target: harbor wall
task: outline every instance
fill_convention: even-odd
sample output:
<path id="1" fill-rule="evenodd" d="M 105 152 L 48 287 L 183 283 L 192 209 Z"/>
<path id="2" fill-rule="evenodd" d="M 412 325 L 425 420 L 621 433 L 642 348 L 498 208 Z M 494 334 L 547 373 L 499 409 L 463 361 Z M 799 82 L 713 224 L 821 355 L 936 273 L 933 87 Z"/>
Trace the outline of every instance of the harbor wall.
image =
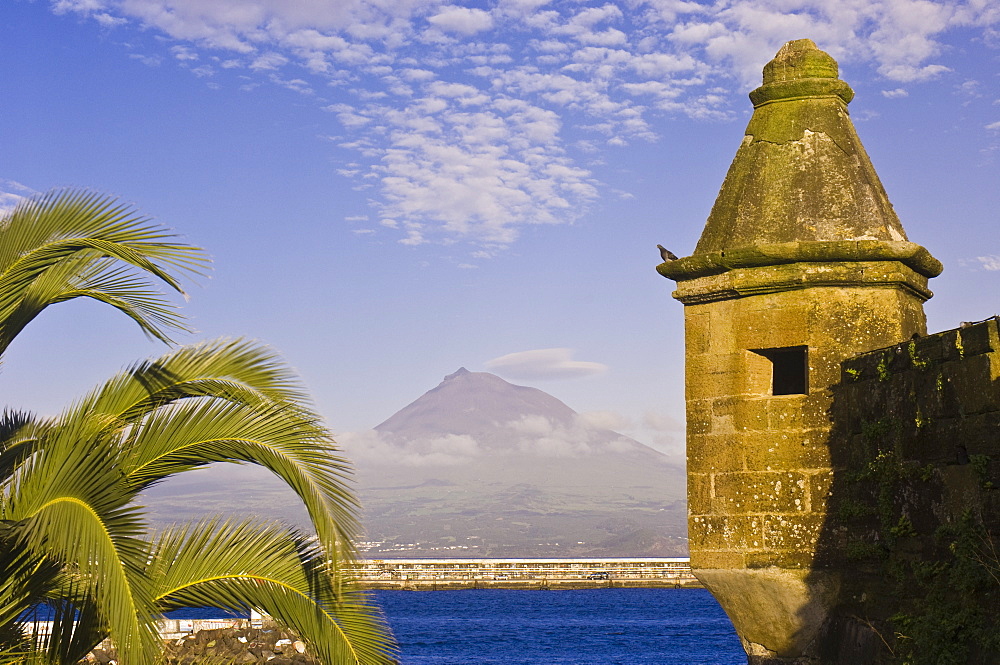
<path id="1" fill-rule="evenodd" d="M 996 317 L 855 356 L 843 363 L 841 381 L 834 389 L 830 451 L 834 475 L 829 492 L 827 517 L 819 539 L 814 571 L 842 570 L 839 603 L 825 649 L 840 656 L 822 661 L 846 665 L 865 663 L 963 663 L 989 665 L 1000 663 L 1000 424 L 1000 326 Z"/>

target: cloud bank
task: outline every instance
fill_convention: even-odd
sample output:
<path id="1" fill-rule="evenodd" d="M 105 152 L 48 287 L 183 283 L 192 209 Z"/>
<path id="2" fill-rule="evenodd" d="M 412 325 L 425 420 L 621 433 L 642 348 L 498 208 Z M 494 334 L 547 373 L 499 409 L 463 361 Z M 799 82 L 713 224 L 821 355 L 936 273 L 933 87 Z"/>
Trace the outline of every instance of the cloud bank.
<path id="1" fill-rule="evenodd" d="M 404 244 L 463 242 L 498 249 L 513 243 L 527 225 L 572 223 L 600 197 L 603 189 L 588 165 L 587 154 L 660 138 L 655 121 L 665 116 L 732 118 L 734 93 L 758 84 L 761 67 L 785 40 L 809 36 L 843 63 L 868 65 L 888 86 L 885 97 L 906 97 L 906 86 L 946 75 L 946 37 L 958 30 L 987 39 L 1000 25 L 1000 5 L 980 0 L 715 0 L 633 0 L 623 3 L 558 0 L 500 0 L 471 7 L 431 0 L 51 0 L 55 13 L 87 16 L 107 30 L 134 37 L 146 31 L 168 41 L 146 40 L 154 52 L 130 54 L 150 64 L 169 60 L 218 86 L 217 73 L 234 69 L 252 78 L 247 89 L 266 84 L 283 86 L 313 98 L 331 113 L 328 139 L 351 156 L 339 172 L 371 197 L 373 232 L 388 233 Z"/>

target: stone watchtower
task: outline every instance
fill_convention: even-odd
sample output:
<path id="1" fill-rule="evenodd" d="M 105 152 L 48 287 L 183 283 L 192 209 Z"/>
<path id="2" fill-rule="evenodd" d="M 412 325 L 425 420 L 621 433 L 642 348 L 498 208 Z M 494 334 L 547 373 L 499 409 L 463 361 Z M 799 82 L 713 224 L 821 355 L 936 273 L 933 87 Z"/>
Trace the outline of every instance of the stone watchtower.
<path id="1" fill-rule="evenodd" d="M 693 255 L 658 265 L 658 272 L 678 283 L 673 296 L 685 305 L 689 532 L 692 568 L 728 613 L 753 663 L 814 662 L 844 572 L 817 563 L 817 542 L 824 524 L 832 474 L 830 436 L 831 386 L 840 380 L 840 362 L 861 352 L 894 344 L 926 331 L 922 303 L 931 296 L 927 279 L 941 273 L 941 264 L 920 246 L 909 241 L 853 128 L 847 108 L 854 91 L 838 77 L 837 61 L 806 39 L 786 43 L 763 71 L 763 85 L 749 94 L 755 110 Z"/>

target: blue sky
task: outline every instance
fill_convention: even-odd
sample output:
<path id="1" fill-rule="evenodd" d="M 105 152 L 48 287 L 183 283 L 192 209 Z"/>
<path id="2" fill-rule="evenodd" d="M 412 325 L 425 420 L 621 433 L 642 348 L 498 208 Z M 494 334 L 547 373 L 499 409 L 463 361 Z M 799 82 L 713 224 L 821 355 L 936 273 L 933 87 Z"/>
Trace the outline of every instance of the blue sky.
<path id="1" fill-rule="evenodd" d="M 186 312 L 199 332 L 182 341 L 241 334 L 271 343 L 298 369 L 336 433 L 369 429 L 462 366 L 544 389 L 595 420 L 675 455 L 683 448 L 682 307 L 670 298 L 671 283 L 655 274 L 658 242 L 682 256 L 691 253 L 752 110 L 745 94 L 760 82 L 760 68 L 786 40 L 808 37 L 836 57 L 857 95 L 850 107 L 855 124 L 911 239 L 928 247 L 947 266 L 927 307 L 931 331 L 1000 312 L 1000 2 L 900 0 L 551 1 L 515 0 L 453 4 L 432 0 L 5 0 L 1 6 L 0 204 L 55 187 L 85 187 L 117 195 L 211 252 L 213 274 L 191 286 Z M 123 318 L 89 302 L 50 309 L 10 350 L 0 380 L 3 403 L 50 413 L 126 363 L 161 351 Z"/>

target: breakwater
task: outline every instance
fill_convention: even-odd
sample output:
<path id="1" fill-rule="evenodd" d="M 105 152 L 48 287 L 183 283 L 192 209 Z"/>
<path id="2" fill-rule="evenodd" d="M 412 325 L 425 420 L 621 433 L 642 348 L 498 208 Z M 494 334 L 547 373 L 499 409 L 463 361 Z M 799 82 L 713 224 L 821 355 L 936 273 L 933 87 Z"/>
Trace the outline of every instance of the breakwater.
<path id="1" fill-rule="evenodd" d="M 688 558 L 563 558 L 485 559 L 453 558 L 371 559 L 364 561 L 357 573 L 362 586 L 371 589 L 396 589 L 429 590 L 487 588 L 521 589 L 650 588 L 701 587 L 692 573 Z"/>

